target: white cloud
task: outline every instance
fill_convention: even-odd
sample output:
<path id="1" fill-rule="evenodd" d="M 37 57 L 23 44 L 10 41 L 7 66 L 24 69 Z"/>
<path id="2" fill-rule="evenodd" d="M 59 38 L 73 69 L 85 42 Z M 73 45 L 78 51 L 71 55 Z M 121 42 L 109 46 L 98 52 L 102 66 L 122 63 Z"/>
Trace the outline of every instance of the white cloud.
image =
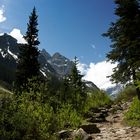
<path id="1" fill-rule="evenodd" d="M 88 66 L 89 65 L 78 63 L 78 69 L 81 73 L 82 75 L 86 75 Z"/>
<path id="2" fill-rule="evenodd" d="M 110 87 L 114 87 L 115 85 L 116 84 L 112 84 L 109 78 L 106 77 L 109 76 L 113 73 L 112 69 L 117 66 L 117 63 L 113 64 L 110 62 L 103 61 L 101 62 L 96 63 L 98 64 L 92 63 L 91 62 L 89 66 L 88 66 L 84 64 L 80 64 L 78 65 L 78 69 L 80 70 L 82 74 L 85 74 L 84 79 L 90 81 L 91 81 L 95 84 L 100 88 L 105 90 Z"/>
<path id="3" fill-rule="evenodd" d="M 15 28 L 8 34 L 10 35 L 17 39 L 18 43 L 26 43 L 25 39 L 23 37 L 23 35 L 22 35 L 20 30 L 16 28 Z"/>
<path id="4" fill-rule="evenodd" d="M 0 8 L 0 22 L 4 22 L 6 19 L 6 17 L 4 15 L 4 11 L 5 13 L 4 9 L 4 5 L 3 4 Z"/>

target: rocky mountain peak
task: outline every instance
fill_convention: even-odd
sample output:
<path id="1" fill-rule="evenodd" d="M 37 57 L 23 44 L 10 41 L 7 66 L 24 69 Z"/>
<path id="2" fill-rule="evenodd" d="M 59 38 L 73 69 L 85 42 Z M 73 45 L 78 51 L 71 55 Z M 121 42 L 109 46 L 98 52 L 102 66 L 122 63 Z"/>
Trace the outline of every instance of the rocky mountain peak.
<path id="1" fill-rule="evenodd" d="M 55 52 L 57 53 L 53 54 L 52 59 L 67 59 L 65 57 L 60 54 L 61 53 Z"/>
<path id="2" fill-rule="evenodd" d="M 51 55 L 44 49 L 42 49 L 40 53 L 42 54 L 40 55 L 43 55 L 46 60 L 46 61 L 50 59 L 51 59 Z"/>

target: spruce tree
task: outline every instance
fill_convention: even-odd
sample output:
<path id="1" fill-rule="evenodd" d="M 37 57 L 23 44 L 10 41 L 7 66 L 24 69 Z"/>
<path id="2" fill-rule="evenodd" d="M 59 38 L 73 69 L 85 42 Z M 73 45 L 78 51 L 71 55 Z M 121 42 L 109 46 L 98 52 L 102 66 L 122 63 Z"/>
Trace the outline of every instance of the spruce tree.
<path id="1" fill-rule="evenodd" d="M 76 57 L 75 56 L 74 62 L 73 69 L 72 67 L 71 74 L 69 76 L 69 85 L 72 90 L 71 93 L 71 97 L 72 103 L 76 109 L 82 109 L 83 106 L 86 100 L 87 95 L 86 92 L 85 88 L 86 88 L 85 84 L 82 80 L 83 74 L 82 76 L 77 68 L 78 62 L 78 61 Z"/>
<path id="2" fill-rule="evenodd" d="M 115 13 L 118 17 L 116 21 L 112 23 L 110 27 L 107 32 L 108 33 L 104 33 L 103 35 L 110 38 L 112 42 L 111 47 L 112 49 L 107 55 L 108 60 L 111 60 L 114 64 L 114 62 L 118 62 L 118 64 L 116 68 L 114 68 L 114 72 L 111 76 L 112 81 L 119 83 L 125 84 L 131 81 L 136 81 L 138 78 L 136 73 L 140 71 L 140 9 L 139 0 L 115 0 L 115 5 L 116 3 L 117 7 L 115 10 Z M 140 98 L 140 92 L 138 88 L 137 87 L 138 94 L 139 100 Z"/>
<path id="3" fill-rule="evenodd" d="M 16 79 L 15 84 L 17 92 L 18 91 L 20 91 L 24 89 L 28 89 L 27 85 L 28 81 L 28 79 L 30 79 L 34 77 L 39 75 L 39 71 L 40 65 L 39 67 L 38 57 L 39 53 L 38 46 L 40 43 L 38 40 L 38 31 L 37 27 L 38 23 L 38 16 L 36 14 L 36 10 L 34 6 L 32 13 L 29 17 L 29 23 L 27 25 L 27 31 L 24 37 L 27 43 L 19 47 L 19 54 L 18 59 L 19 57 L 16 73 Z"/>

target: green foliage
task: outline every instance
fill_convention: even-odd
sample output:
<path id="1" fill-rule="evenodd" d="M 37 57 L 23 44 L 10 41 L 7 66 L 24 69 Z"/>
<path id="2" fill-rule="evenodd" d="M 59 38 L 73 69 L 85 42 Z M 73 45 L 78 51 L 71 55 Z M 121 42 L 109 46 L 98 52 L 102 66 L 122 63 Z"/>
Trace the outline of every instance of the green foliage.
<path id="1" fill-rule="evenodd" d="M 82 116 L 84 111 L 94 107 L 104 106 L 110 104 L 110 100 L 108 96 L 103 92 L 92 93 L 88 95 L 88 97 L 82 109 L 80 108 L 79 107 L 80 111 L 71 104 L 73 103 L 66 99 L 64 104 L 64 102 L 62 103 L 60 99 L 57 95 L 60 91 L 56 91 L 55 96 L 51 95 L 47 85 L 38 85 L 38 83 L 31 82 L 29 87 L 35 88 L 40 86 L 40 92 L 34 92 L 34 90 L 30 90 L 30 92 L 23 92 L 17 96 L 18 95 L 10 94 L 1 94 L 4 96 L 0 96 L 0 112 L 1 110 L 0 117 L 0 139 L 15 139 L 32 140 L 36 139 L 45 140 L 51 139 L 53 140 L 58 138 L 55 135 L 57 132 L 63 129 L 74 129 L 78 127 L 84 121 Z M 49 96 L 48 97 L 47 92 L 49 92 Z M 80 101 L 79 104 L 80 106 Z"/>
<path id="2" fill-rule="evenodd" d="M 85 84 L 82 80 L 83 75 L 81 75 L 77 68 L 78 61 L 76 57 L 75 56 L 74 64 L 70 74 L 68 77 L 69 78 L 65 80 L 65 84 L 64 86 L 65 90 L 63 91 L 68 92 L 69 95 L 65 95 L 68 97 L 68 100 L 73 107 L 78 111 L 82 110 L 85 104 L 87 96 Z"/>
<path id="3" fill-rule="evenodd" d="M 57 124 L 54 116 L 55 116 L 53 111 L 51 107 L 47 104 L 43 104 L 39 102 L 40 98 L 37 94 L 36 100 L 32 100 L 32 93 L 30 96 L 29 93 L 25 93 L 20 96 L 13 97 L 9 102 L 9 100 L 3 103 L 1 109 L 2 109 L 2 113 L 0 115 L 0 121 L 1 127 L 0 134 L 1 138 L 8 139 L 18 139 L 29 140 L 36 139 L 45 140 L 50 139 L 54 132 L 57 127 L 56 124 Z"/>
<path id="4" fill-rule="evenodd" d="M 118 94 L 114 101 L 115 102 L 128 101 L 130 101 L 134 98 L 133 97 L 137 95 L 136 89 L 134 85 L 130 85 L 126 86 L 122 91 L 121 90 L 119 94 L 118 92 Z"/>
<path id="5" fill-rule="evenodd" d="M 64 104 L 59 110 L 58 108 L 57 117 L 59 124 L 60 129 L 75 128 L 76 128 L 81 124 L 83 120 L 80 114 L 74 109 L 73 109 L 72 105 L 68 104 Z"/>
<path id="6" fill-rule="evenodd" d="M 136 72 L 140 71 L 139 70 L 140 62 L 140 43 L 139 39 L 140 33 L 140 16 L 139 1 L 137 0 L 115 0 L 115 3 L 117 6 L 115 10 L 115 15 L 118 16 L 117 20 L 113 23 L 111 25 L 107 33 L 106 33 L 103 35 L 110 38 L 112 42 L 111 46 L 112 50 L 107 54 L 107 58 L 113 62 L 117 62 L 118 63 L 117 67 L 113 69 L 114 73 L 111 76 L 112 80 L 115 82 L 127 83 L 128 81 L 137 79 Z"/>
<path id="7" fill-rule="evenodd" d="M 132 126 L 140 126 L 140 102 L 137 97 L 135 97 L 129 109 L 125 114 L 125 119 L 126 123 Z"/>
<path id="8" fill-rule="evenodd" d="M 98 92 L 89 93 L 88 96 L 87 100 L 85 105 L 84 112 L 88 112 L 90 109 L 91 108 L 98 108 L 102 106 L 106 106 L 111 105 L 112 102 L 110 98 L 106 93 L 102 91 L 98 91 Z"/>

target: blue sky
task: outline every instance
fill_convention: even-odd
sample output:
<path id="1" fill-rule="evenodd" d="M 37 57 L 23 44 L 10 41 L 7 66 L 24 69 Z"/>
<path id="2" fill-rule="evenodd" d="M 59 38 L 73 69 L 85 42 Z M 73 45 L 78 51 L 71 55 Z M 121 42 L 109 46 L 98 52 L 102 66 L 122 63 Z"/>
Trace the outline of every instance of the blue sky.
<path id="1" fill-rule="evenodd" d="M 106 76 L 111 75 L 113 69 L 116 65 L 106 61 L 106 53 L 110 51 L 110 47 L 111 43 L 109 39 L 102 37 L 102 34 L 107 31 L 109 27 L 111 22 L 115 21 L 116 17 L 114 14 L 115 5 L 113 0 L 0 0 L 0 33 L 6 32 L 13 36 L 17 38 L 22 42 L 22 35 L 24 35 L 27 29 L 27 25 L 30 14 L 34 6 L 36 7 L 38 16 L 38 20 L 39 26 L 38 25 L 39 33 L 39 39 L 41 43 L 39 49 L 45 48 L 51 55 L 58 52 L 72 60 L 76 56 L 79 58 L 80 62 L 78 67 L 81 72 L 85 75 L 85 79 L 93 82 L 99 87 L 105 89 L 109 87 L 114 86 Z"/>
<path id="2" fill-rule="evenodd" d="M 105 55 L 109 50 L 110 40 L 101 36 L 102 33 L 106 32 L 109 26 L 110 22 L 114 21 L 115 18 L 114 13 L 114 8 L 115 6 L 112 0 L 13 0 L 0 0 L 0 5 L 4 7 L 4 14 L 6 18 L 5 22 L 0 23 L 0 32 L 10 32 L 14 28 L 20 29 L 22 34 L 25 34 L 27 27 L 28 18 L 34 6 L 36 6 L 38 16 L 39 30 L 39 39 L 41 43 L 39 47 L 40 49 L 44 48 L 51 54 L 56 53 L 54 52 L 59 52 L 67 57 L 71 59 L 77 56 L 81 62 L 88 64 L 92 61 L 96 63 L 105 59 Z"/>

